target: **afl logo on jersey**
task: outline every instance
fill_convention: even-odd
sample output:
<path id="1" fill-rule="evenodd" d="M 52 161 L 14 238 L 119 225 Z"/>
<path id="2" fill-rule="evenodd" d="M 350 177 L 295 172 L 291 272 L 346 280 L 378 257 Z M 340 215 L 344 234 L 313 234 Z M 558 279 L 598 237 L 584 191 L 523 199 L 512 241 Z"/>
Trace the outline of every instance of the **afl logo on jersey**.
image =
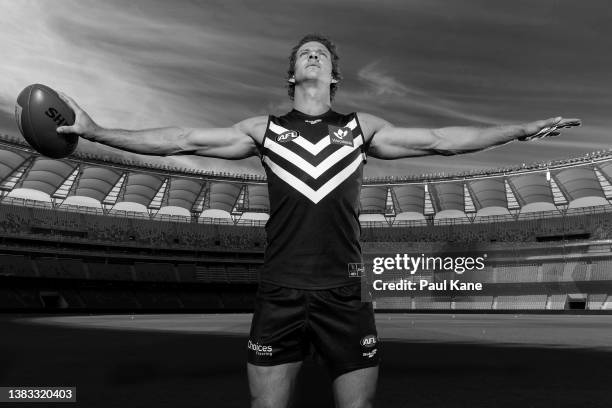
<path id="1" fill-rule="evenodd" d="M 300 136 L 299 132 L 294 130 L 289 130 L 277 136 L 276 141 L 280 143 L 285 143 L 295 139 Z"/>
<path id="2" fill-rule="evenodd" d="M 367 348 L 371 348 L 377 345 L 377 337 L 374 335 L 367 335 L 361 339 L 360 343 L 363 347 Z"/>

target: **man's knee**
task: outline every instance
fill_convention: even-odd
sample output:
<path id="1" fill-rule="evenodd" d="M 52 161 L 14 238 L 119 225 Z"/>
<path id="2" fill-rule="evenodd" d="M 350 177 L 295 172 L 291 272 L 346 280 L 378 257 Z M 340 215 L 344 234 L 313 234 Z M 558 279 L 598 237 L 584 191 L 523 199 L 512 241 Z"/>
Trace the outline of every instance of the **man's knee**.
<path id="1" fill-rule="evenodd" d="M 356 395 L 348 396 L 336 397 L 336 406 L 339 408 L 372 408 L 374 405 L 374 395 L 375 394 L 371 393 L 367 395 L 363 393 L 359 393 Z"/>
<path id="2" fill-rule="evenodd" d="M 378 367 L 369 367 L 349 372 L 338 377 L 334 382 L 334 391 L 337 408 L 372 408 L 376 391 L 376 387 L 378 376 Z"/>
<path id="3" fill-rule="evenodd" d="M 372 408 L 373 406 L 373 396 L 368 397 L 360 396 L 350 401 L 346 401 L 338 406 L 338 408 Z"/>
<path id="4" fill-rule="evenodd" d="M 247 367 L 251 400 L 251 408 L 284 408 L 288 406 L 294 387 L 297 375 L 302 362 L 289 363 L 273 366 L 257 366 L 249 363 Z"/>
<path id="5" fill-rule="evenodd" d="M 288 406 L 287 401 L 280 399 L 269 398 L 269 396 L 251 396 L 251 408 L 284 408 Z"/>

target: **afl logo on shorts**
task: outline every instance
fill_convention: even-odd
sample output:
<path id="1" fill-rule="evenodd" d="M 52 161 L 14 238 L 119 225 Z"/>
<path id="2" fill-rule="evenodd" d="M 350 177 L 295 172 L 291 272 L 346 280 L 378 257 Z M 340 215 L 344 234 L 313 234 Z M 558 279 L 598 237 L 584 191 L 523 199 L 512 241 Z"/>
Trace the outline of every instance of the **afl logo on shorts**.
<path id="1" fill-rule="evenodd" d="M 289 130 L 277 136 L 276 141 L 280 143 L 285 143 L 295 139 L 300 136 L 299 132 L 294 130 Z"/>
<path id="2" fill-rule="evenodd" d="M 376 346 L 377 342 L 377 337 L 374 335 L 367 335 L 361 339 L 360 343 L 363 347 L 370 348 Z"/>

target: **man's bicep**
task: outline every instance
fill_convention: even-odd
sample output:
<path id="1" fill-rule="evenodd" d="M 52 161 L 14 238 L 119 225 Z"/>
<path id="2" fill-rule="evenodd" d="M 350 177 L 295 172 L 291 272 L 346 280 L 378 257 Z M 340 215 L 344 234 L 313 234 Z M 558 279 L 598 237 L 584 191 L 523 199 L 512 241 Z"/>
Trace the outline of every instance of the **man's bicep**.
<path id="1" fill-rule="evenodd" d="M 384 159 L 394 159 L 439 154 L 436 150 L 439 140 L 435 133 L 431 129 L 421 128 L 403 128 L 390 125 L 381 128 L 373 135 L 370 145 L 369 154 L 373 157 Z"/>
<path id="2" fill-rule="evenodd" d="M 226 159 L 241 159 L 258 155 L 257 144 L 261 130 L 261 122 L 265 126 L 266 117 L 255 117 L 243 121 L 236 124 L 231 127 L 224 128 L 192 129 L 188 132 L 185 152 L 202 156 Z"/>

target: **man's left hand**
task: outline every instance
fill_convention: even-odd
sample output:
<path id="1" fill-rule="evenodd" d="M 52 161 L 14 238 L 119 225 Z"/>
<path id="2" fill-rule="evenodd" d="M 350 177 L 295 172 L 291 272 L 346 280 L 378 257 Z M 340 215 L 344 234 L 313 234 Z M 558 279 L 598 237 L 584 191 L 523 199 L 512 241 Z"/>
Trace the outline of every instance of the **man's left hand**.
<path id="1" fill-rule="evenodd" d="M 518 140 L 523 141 L 529 141 L 546 137 L 557 136 L 560 134 L 560 129 L 565 128 L 569 128 L 582 125 L 580 119 L 565 119 L 561 117 L 557 117 L 533 122 L 524 125 L 525 136 L 518 137 Z"/>

